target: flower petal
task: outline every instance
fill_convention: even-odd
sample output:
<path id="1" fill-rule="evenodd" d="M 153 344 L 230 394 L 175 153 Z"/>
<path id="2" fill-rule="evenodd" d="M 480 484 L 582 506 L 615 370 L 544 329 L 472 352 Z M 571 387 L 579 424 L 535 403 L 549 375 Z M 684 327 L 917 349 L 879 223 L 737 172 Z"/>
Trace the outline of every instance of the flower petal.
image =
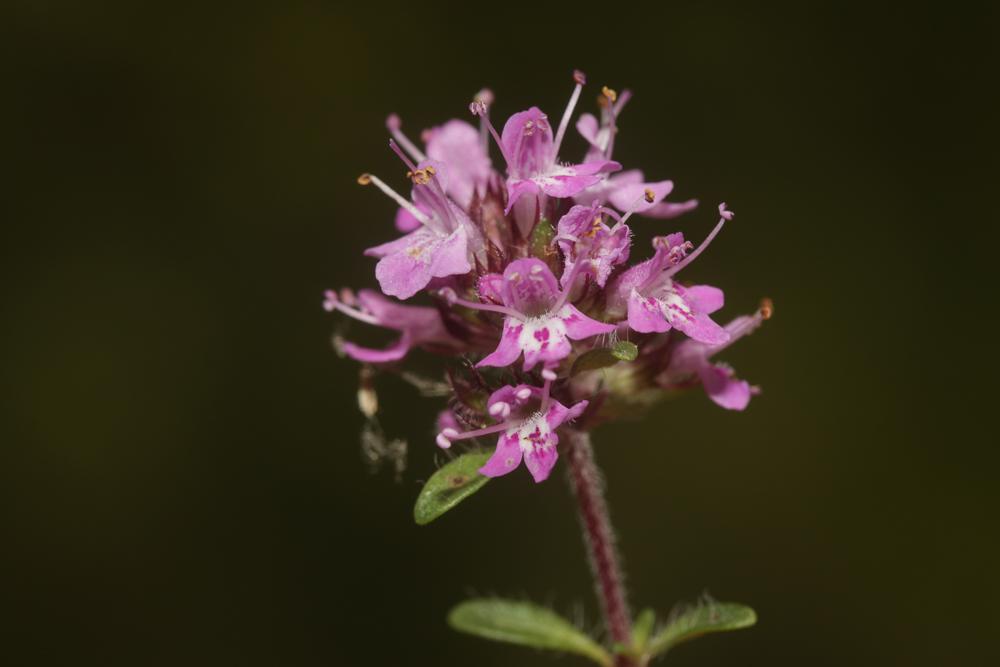
<path id="1" fill-rule="evenodd" d="M 573 420 L 581 415 L 588 405 L 588 401 L 583 400 L 568 408 L 558 401 L 553 400 L 545 414 L 545 418 L 551 430 L 554 431 L 567 421 Z"/>
<path id="2" fill-rule="evenodd" d="M 458 227 L 453 233 L 443 237 L 425 229 L 420 229 L 395 241 L 370 249 L 365 253 L 386 252 L 376 267 L 376 277 L 384 293 L 402 299 L 411 297 L 428 284 L 432 278 L 466 274 L 472 269 L 468 257 L 466 228 Z"/>
<path id="3" fill-rule="evenodd" d="M 655 298 L 642 296 L 637 290 L 633 289 L 627 303 L 628 321 L 629 327 L 636 332 L 645 333 L 656 333 L 668 331 L 671 327 L 664 315 L 659 301 Z"/>
<path id="4" fill-rule="evenodd" d="M 567 304 L 559 311 L 558 316 L 563 322 L 568 337 L 575 340 L 582 340 L 597 335 L 610 333 L 616 329 L 615 325 L 597 321 L 585 315 L 571 304 Z"/>
<path id="5" fill-rule="evenodd" d="M 501 141 L 505 154 L 511 160 L 508 164 L 508 173 L 513 178 L 529 178 L 539 173 L 543 173 L 549 170 L 554 161 L 553 148 L 553 134 L 546 115 L 537 106 L 512 115 L 506 122 L 502 132 Z"/>
<path id="6" fill-rule="evenodd" d="M 573 349 L 567 337 L 565 325 L 559 317 L 536 317 L 525 321 L 518 342 L 521 349 L 524 353 L 524 371 L 530 371 L 539 361 L 546 362 L 555 362 L 560 361 L 568 356 Z"/>
<path id="7" fill-rule="evenodd" d="M 699 369 L 698 373 L 707 394 L 711 400 L 723 408 L 733 410 L 744 410 L 749 403 L 752 393 L 750 386 L 746 381 L 737 379 L 729 368 L 721 366 L 707 364 Z"/>
<path id="8" fill-rule="evenodd" d="M 412 347 L 409 335 L 405 332 L 397 341 L 385 349 L 379 350 L 362 346 L 349 342 L 343 342 L 342 349 L 345 355 L 357 361 L 364 363 L 388 363 L 400 360 L 405 357 Z"/>
<path id="9" fill-rule="evenodd" d="M 519 338 L 523 329 L 523 323 L 509 316 L 505 321 L 500 341 L 496 350 L 477 363 L 477 367 L 487 366 L 502 367 L 510 365 L 521 355 L 521 347 L 519 343 Z"/>
<path id="10" fill-rule="evenodd" d="M 479 471 L 483 475 L 489 477 L 497 477 L 508 474 L 520 464 L 523 455 L 518 436 L 516 431 L 502 434 L 499 438 L 495 452 Z"/>
<path id="11" fill-rule="evenodd" d="M 484 185 L 490 176 L 491 163 L 480 139 L 479 131 L 467 122 L 455 119 L 429 131 L 427 135 L 426 151 L 429 158 L 444 163 L 449 169 L 449 179 L 446 191 L 461 207 L 467 207 L 477 189 Z"/>
<path id="12" fill-rule="evenodd" d="M 398 208 L 394 222 L 396 229 L 403 233 L 411 232 L 419 228 L 422 223 L 408 210 L 404 208 Z"/>
<path id="13" fill-rule="evenodd" d="M 525 258 L 511 262 L 505 270 L 503 276 L 502 295 L 504 304 L 525 315 L 534 316 L 548 312 L 560 296 L 560 292 L 558 282 L 547 265 L 537 258 Z"/>
<path id="14" fill-rule="evenodd" d="M 509 214 L 517 201 L 523 196 L 538 193 L 540 190 L 539 186 L 533 180 L 529 179 L 521 180 L 511 178 L 507 180 L 507 191 L 508 195 L 507 204 L 504 211 L 505 215 Z"/>
<path id="15" fill-rule="evenodd" d="M 610 193 L 609 198 L 612 205 L 624 212 L 633 211 L 639 213 L 649 210 L 662 201 L 673 189 L 674 185 L 672 181 L 666 180 L 661 182 L 647 183 L 631 183 L 617 188 Z M 650 194 L 652 201 L 646 199 Z"/>
<path id="16" fill-rule="evenodd" d="M 550 433 L 546 436 L 544 444 L 532 443 L 524 453 L 524 462 L 536 483 L 541 483 L 547 479 L 555 465 L 558 458 L 557 445 L 559 441 L 558 434 Z"/>
<path id="17" fill-rule="evenodd" d="M 575 127 L 579 133 L 592 147 L 602 150 L 604 148 L 598 144 L 598 133 L 600 129 L 599 120 L 592 114 L 588 113 L 584 113 L 580 115 Z"/>
<path id="18" fill-rule="evenodd" d="M 707 285 L 696 285 L 686 288 L 686 299 L 694 306 L 695 310 L 705 314 L 711 314 L 721 309 L 724 305 L 724 294 L 722 290 L 716 287 Z"/>
<path id="19" fill-rule="evenodd" d="M 642 216 L 659 219 L 671 219 L 693 210 L 697 207 L 699 203 L 697 199 L 690 199 L 683 202 L 662 202 L 642 212 Z"/>

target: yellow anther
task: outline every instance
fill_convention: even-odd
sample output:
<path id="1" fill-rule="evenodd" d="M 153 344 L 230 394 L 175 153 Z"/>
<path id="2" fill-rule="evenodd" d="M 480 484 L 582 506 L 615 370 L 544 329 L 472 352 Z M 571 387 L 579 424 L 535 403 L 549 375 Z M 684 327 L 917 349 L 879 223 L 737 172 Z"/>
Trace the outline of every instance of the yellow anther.
<path id="1" fill-rule="evenodd" d="M 655 194 L 652 189 L 646 188 L 644 191 L 644 198 L 647 203 L 653 203 L 655 199 Z"/>
<path id="2" fill-rule="evenodd" d="M 763 320 L 768 320 L 773 316 L 774 310 L 773 301 L 769 298 L 764 298 L 761 302 L 759 307 L 759 311 L 760 315 Z"/>
<path id="3" fill-rule="evenodd" d="M 602 94 L 609 102 L 614 103 L 617 99 L 617 95 L 616 91 L 606 86 L 602 86 Z"/>
<path id="4" fill-rule="evenodd" d="M 407 178 L 409 178 L 416 184 L 421 185 L 425 185 L 428 183 L 435 172 L 434 168 L 429 166 L 423 169 L 418 169 L 415 171 L 411 171 L 407 172 Z"/>
<path id="5" fill-rule="evenodd" d="M 364 186 L 371 184 L 371 174 L 365 173 L 360 175 L 357 179 L 357 183 Z"/>

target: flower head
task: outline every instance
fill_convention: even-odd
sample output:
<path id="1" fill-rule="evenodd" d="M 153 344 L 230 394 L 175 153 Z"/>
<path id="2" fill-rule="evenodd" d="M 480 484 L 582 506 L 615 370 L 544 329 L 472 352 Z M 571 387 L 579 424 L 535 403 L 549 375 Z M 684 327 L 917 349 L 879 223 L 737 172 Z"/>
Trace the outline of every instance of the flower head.
<path id="1" fill-rule="evenodd" d="M 383 294 L 371 290 L 328 292 L 325 307 L 360 321 L 400 332 L 395 342 L 380 350 L 342 341 L 339 346 L 347 356 L 387 372 L 397 372 L 436 395 L 450 394 L 448 408 L 439 417 L 437 444 L 446 449 L 455 441 L 498 434 L 496 451 L 480 472 L 491 477 L 505 474 L 524 461 L 536 482 L 547 478 L 558 457 L 559 428 L 586 429 L 616 415 L 616 406 L 627 405 L 630 414 L 651 404 L 651 397 L 701 384 L 713 401 L 728 409 L 742 409 L 756 390 L 714 359 L 724 348 L 756 327 L 770 309 L 720 325 L 711 317 L 725 305 L 723 291 L 713 286 L 680 284 L 677 274 L 703 253 L 733 215 L 722 204 L 716 226 L 697 248 L 679 232 L 654 238 L 652 256 L 629 267 L 632 239 L 631 216 L 668 218 L 693 209 L 697 202 L 666 202 L 675 187 L 672 180 L 648 181 L 639 169 L 624 170 L 612 157 L 619 129 L 618 119 L 631 93 L 601 88 L 599 116 L 583 114 L 575 125 L 590 146 L 582 163 L 565 165 L 558 157 L 587 77 L 574 71 L 572 95 L 557 126 L 536 106 L 512 115 L 498 133 L 490 119 L 493 94 L 483 89 L 470 105 L 480 127 L 455 119 L 420 133 L 420 145 L 411 141 L 394 113 L 386 121 L 391 148 L 403 163 L 412 186 L 407 199 L 376 176 L 365 174 L 358 182 L 374 185 L 398 204 L 395 225 L 403 236 L 365 251 L 378 260 L 374 273 Z M 415 348 L 450 357 L 444 381 L 416 377 L 398 364 Z M 489 155 L 491 136 L 506 165 L 506 174 L 496 172 Z M 617 336 L 628 337 L 631 351 L 625 357 L 601 348 L 617 347 Z M 424 298 L 426 305 L 405 305 L 391 299 Z"/>

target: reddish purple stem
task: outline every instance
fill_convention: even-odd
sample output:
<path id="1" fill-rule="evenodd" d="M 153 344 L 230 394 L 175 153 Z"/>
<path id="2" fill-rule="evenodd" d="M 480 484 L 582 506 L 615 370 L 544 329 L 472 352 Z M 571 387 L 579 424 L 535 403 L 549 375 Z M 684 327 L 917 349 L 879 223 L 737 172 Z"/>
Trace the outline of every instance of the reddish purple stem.
<path id="1" fill-rule="evenodd" d="M 601 474 L 595 463 L 589 433 L 566 430 L 565 434 L 567 445 L 565 453 L 568 464 L 570 482 L 577 500 L 579 514 L 593 574 L 607 629 L 613 641 L 623 646 L 631 646 L 631 616 L 627 600 L 623 575 L 617 551 L 615 537 L 610 521 Z M 619 667 L 627 667 L 633 664 L 626 656 L 619 655 L 615 664 Z"/>

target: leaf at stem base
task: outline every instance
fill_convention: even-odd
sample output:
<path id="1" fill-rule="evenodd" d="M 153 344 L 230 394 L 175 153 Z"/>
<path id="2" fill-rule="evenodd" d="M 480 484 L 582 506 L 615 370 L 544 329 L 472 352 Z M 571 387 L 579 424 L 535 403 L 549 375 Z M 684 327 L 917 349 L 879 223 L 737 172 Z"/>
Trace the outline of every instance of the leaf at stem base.
<path id="1" fill-rule="evenodd" d="M 471 599 L 454 607 L 449 614 L 448 622 L 454 629 L 488 639 L 542 649 L 559 651 L 581 655 L 607 667 L 612 664 L 612 658 L 606 650 L 566 619 L 547 608 L 527 602 L 497 598 Z"/>

